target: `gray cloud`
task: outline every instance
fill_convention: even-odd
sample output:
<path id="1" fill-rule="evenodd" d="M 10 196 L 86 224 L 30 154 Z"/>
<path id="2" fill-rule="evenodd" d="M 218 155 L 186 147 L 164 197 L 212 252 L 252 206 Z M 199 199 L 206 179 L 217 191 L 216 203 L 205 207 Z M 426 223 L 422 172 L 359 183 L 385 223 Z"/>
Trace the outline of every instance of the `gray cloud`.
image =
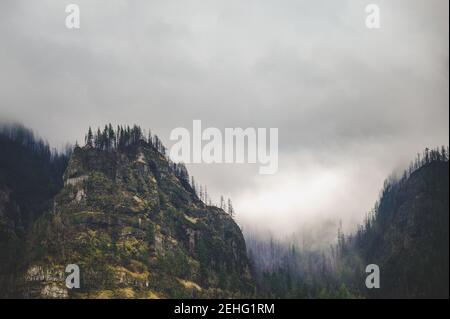
<path id="1" fill-rule="evenodd" d="M 66 2 L 57 0 L 29 1 L 6 0 L 0 3 L 0 117 L 24 122 L 59 147 L 67 141 L 81 140 L 87 127 L 107 123 L 135 123 L 151 128 L 169 145 L 169 132 L 176 127 L 191 127 L 193 119 L 201 119 L 206 127 L 278 127 L 280 132 L 280 169 L 276 176 L 258 176 L 256 165 L 190 165 L 191 172 L 217 197 L 222 193 L 233 198 L 241 222 L 292 231 L 315 218 L 342 218 L 349 227 L 359 221 L 375 200 L 382 181 L 391 171 L 401 168 L 418 151 L 428 145 L 448 144 L 449 117 L 448 98 L 448 0 L 423 1 L 369 1 L 380 5 L 382 29 L 369 31 L 364 25 L 366 0 L 317 1 L 198 1 L 75 1 L 81 7 L 81 30 L 67 30 L 64 25 Z M 267 198 L 285 203 L 268 208 Z"/>

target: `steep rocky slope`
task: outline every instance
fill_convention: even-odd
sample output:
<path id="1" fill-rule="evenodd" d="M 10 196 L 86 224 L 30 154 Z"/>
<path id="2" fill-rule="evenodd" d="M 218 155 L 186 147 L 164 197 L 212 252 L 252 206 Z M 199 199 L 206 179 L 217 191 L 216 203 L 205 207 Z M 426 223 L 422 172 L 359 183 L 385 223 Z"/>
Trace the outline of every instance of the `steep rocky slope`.
<path id="1" fill-rule="evenodd" d="M 373 263 L 380 267 L 380 289 L 373 289 L 369 290 L 364 287 L 364 278 L 357 278 L 361 293 L 370 297 L 385 298 L 448 298 L 449 292 L 449 164 L 447 159 L 440 159 L 425 164 L 407 177 L 386 186 L 376 208 L 376 214 L 369 219 L 364 230 L 359 232 L 344 248 L 344 256 L 350 257 L 356 251 L 364 263 L 346 265 L 350 269 L 354 269 L 356 273 L 365 276 L 364 266 Z"/>
<path id="2" fill-rule="evenodd" d="M 232 297 L 249 296 L 253 289 L 244 240 L 240 229 L 230 216 L 220 209 L 205 205 L 196 195 L 187 181 L 176 174 L 165 157 L 154 147 L 141 139 L 139 142 L 121 149 L 102 150 L 93 146 L 76 147 L 64 175 L 64 186 L 54 199 L 53 207 L 35 223 L 29 242 L 25 272 L 18 289 L 21 296 L 36 298 L 56 297 L 89 298 L 166 298 L 189 297 Z M 78 264 L 81 274 L 81 288 L 66 289 L 64 268 L 69 264 Z"/>

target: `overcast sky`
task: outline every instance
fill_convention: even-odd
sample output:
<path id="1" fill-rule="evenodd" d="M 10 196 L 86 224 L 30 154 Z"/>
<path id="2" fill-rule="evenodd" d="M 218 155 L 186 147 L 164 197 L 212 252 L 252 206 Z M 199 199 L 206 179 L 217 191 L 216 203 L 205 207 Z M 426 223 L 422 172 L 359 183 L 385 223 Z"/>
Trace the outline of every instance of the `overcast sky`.
<path id="1" fill-rule="evenodd" d="M 176 127 L 192 128 L 192 119 L 200 119 L 205 127 L 279 127 L 279 171 L 273 176 L 259 175 L 257 165 L 189 164 L 189 169 L 199 182 L 206 184 L 215 201 L 222 194 L 233 199 L 239 222 L 245 227 L 253 225 L 284 235 L 316 222 L 342 219 L 347 230 L 360 221 L 376 200 L 383 181 L 390 173 L 403 167 L 426 146 L 448 145 L 449 127 L 449 101 L 448 0 L 398 0 L 393 1 L 329 0 L 219 0 L 187 1 L 111 0 L 35 1 L 1 0 L 0 5 L 0 118 L 22 122 L 58 148 L 66 142 L 81 141 L 88 126 L 136 123 L 157 133 L 169 147 L 169 132 Z M 78 3 L 81 10 L 81 29 L 72 31 L 65 27 L 65 6 L 70 3 Z M 381 10 L 381 29 L 372 30 L 365 27 L 365 6 L 369 3 L 378 4 Z"/>

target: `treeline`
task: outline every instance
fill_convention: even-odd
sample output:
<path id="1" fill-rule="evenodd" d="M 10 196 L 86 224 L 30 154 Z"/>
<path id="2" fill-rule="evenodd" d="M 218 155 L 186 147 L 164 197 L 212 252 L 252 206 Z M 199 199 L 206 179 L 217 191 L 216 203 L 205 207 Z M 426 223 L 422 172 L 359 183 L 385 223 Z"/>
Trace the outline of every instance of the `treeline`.
<path id="1" fill-rule="evenodd" d="M 50 148 L 48 142 L 36 137 L 32 131 L 19 124 L 0 124 L 0 137 L 5 144 L 7 141 L 21 147 L 26 150 L 30 151 L 36 156 L 45 161 L 52 162 L 58 161 L 62 158 L 66 158 L 71 155 L 72 147 L 68 144 L 63 151 L 59 151 L 55 148 Z"/>
<path id="2" fill-rule="evenodd" d="M 138 125 L 128 126 L 124 126 L 118 125 L 115 129 L 111 123 L 104 126 L 103 129 L 97 128 L 95 134 L 90 126 L 85 137 L 85 146 L 104 151 L 124 151 L 129 147 L 135 146 L 144 143 L 151 147 L 164 156 L 167 161 L 172 172 L 184 183 L 190 185 L 193 192 L 204 204 L 221 208 L 232 217 L 235 217 L 235 213 L 231 199 L 225 200 L 222 195 L 218 204 L 214 203 L 211 199 L 207 190 L 207 186 L 201 185 L 196 182 L 193 176 L 191 178 L 184 163 L 176 163 L 171 160 L 168 154 L 167 149 L 163 144 L 161 140 L 157 135 L 153 135 L 149 128 L 148 133 Z"/>
<path id="3" fill-rule="evenodd" d="M 376 223 L 383 223 L 388 216 L 385 216 L 384 212 L 387 211 L 382 205 L 392 192 L 400 188 L 410 177 L 414 173 L 424 167 L 433 163 L 445 162 L 449 162 L 449 147 L 442 146 L 431 149 L 426 147 L 422 153 L 418 153 L 415 159 L 411 161 L 409 167 L 403 171 L 403 173 L 400 178 L 395 175 L 392 175 L 384 181 L 383 187 L 380 193 L 379 198 L 375 204 L 373 209 L 367 214 L 363 224 L 358 226 L 358 229 L 355 235 L 348 236 L 348 239 L 352 240 L 354 236 L 358 241 L 362 241 L 362 239 L 372 237 L 372 232 L 375 231 L 375 227 Z M 338 231 L 338 235 L 339 243 L 338 247 L 340 250 L 344 249 L 346 239 L 343 233 Z"/>
<path id="4" fill-rule="evenodd" d="M 198 196 L 200 200 L 209 206 L 215 206 L 225 211 L 226 212 L 233 218 L 235 217 L 235 213 L 233 205 L 231 200 L 229 197 L 226 201 L 223 195 L 220 196 L 220 200 L 218 204 L 213 203 L 209 195 L 207 188 L 207 186 L 197 184 L 193 176 L 192 175 L 190 184 L 192 188 L 194 193 Z"/>
<path id="5" fill-rule="evenodd" d="M 55 149 L 51 149 L 48 143 L 41 139 L 36 137 L 32 131 L 18 124 L 6 124 L 0 126 L 0 186 L 6 187 L 10 193 L 10 206 L 7 217 L 21 227 L 26 227 L 46 208 L 47 200 L 54 196 L 63 185 L 62 176 L 67 166 L 68 160 L 72 150 L 68 145 L 64 151 L 59 152 Z"/>
<path id="6" fill-rule="evenodd" d="M 449 147 L 441 146 L 433 149 L 425 148 L 423 152 L 417 154 L 415 160 L 411 161 L 409 167 L 406 169 L 404 171 L 400 178 L 398 178 L 394 175 L 390 176 L 384 183 L 382 192 L 380 198 L 384 195 L 382 194 L 389 192 L 392 188 L 402 184 L 416 171 L 420 169 L 425 166 L 435 162 L 448 162 L 449 158 Z"/>
<path id="7" fill-rule="evenodd" d="M 268 239 L 252 233 L 247 232 L 245 237 L 249 256 L 251 262 L 253 273 L 257 283 L 258 296 L 265 298 L 353 298 L 355 297 L 344 283 L 340 282 L 336 274 L 334 260 L 331 249 L 309 249 L 297 244 L 299 240 L 296 235 L 288 240 L 281 241 L 274 238 L 270 235 Z"/>
<path id="8" fill-rule="evenodd" d="M 119 150 L 124 150 L 130 146 L 136 145 L 141 142 L 147 143 L 153 147 L 159 152 L 164 155 L 166 154 L 166 149 L 157 135 L 152 135 L 151 131 L 149 130 L 147 137 L 144 130 L 140 126 L 134 125 L 132 127 L 128 126 L 118 126 L 114 129 L 111 123 L 103 127 L 102 131 L 99 127 L 94 134 L 90 126 L 88 132 L 85 136 L 85 146 L 94 147 L 97 149 L 106 151 Z"/>
<path id="9" fill-rule="evenodd" d="M 229 197 L 226 201 L 222 194 L 218 203 L 213 202 L 208 192 L 207 186 L 205 185 L 198 184 L 193 176 L 191 176 L 190 181 L 190 186 L 193 192 L 205 205 L 218 207 L 227 213 L 230 217 L 235 218 L 235 211 L 231 200 Z M 182 177 L 179 178 L 183 178 L 189 182 L 189 176 L 185 167 L 183 163 L 179 164 L 175 164 L 168 158 L 169 163 L 171 163 L 177 167 L 181 165 Z"/>

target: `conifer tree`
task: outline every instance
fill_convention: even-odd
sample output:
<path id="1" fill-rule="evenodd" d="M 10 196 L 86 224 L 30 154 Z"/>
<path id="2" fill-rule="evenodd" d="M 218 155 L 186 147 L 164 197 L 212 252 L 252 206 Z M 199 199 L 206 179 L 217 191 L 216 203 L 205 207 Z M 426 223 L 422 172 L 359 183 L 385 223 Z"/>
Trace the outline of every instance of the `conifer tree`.
<path id="1" fill-rule="evenodd" d="M 93 135 L 91 127 L 89 127 L 87 136 L 86 145 L 90 147 L 93 147 Z"/>
<path id="2" fill-rule="evenodd" d="M 228 199 L 228 213 L 233 219 L 234 215 L 234 210 L 231 199 Z"/>
<path id="3" fill-rule="evenodd" d="M 221 194 L 220 203 L 220 208 L 223 210 L 225 210 L 225 203 L 224 198 Z"/>
<path id="4" fill-rule="evenodd" d="M 192 175 L 191 180 L 191 186 L 195 195 L 197 195 L 196 187 L 194 178 Z"/>

